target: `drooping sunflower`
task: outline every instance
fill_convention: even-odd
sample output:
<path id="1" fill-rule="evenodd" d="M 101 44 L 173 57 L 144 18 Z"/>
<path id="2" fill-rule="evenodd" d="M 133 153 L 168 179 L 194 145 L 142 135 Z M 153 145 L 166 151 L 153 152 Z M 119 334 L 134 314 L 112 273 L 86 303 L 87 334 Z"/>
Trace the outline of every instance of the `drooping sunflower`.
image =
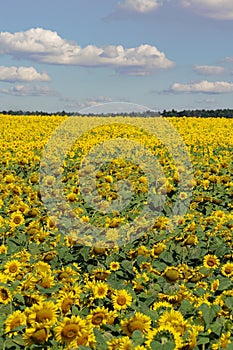
<path id="1" fill-rule="evenodd" d="M 34 344 L 38 345 L 42 345 L 46 342 L 47 342 L 50 335 L 49 328 L 49 327 L 42 324 L 37 324 L 37 323 L 33 326 L 35 327 L 26 328 L 26 330 L 24 334 L 23 333 L 23 338 L 25 342 L 26 345 L 29 346 Z"/>
<path id="2" fill-rule="evenodd" d="M 138 330 L 142 332 L 143 333 L 147 333 L 149 330 L 151 325 L 151 321 L 150 317 L 139 312 L 136 312 L 135 315 L 128 319 L 122 320 L 121 322 L 121 326 L 124 332 L 127 336 L 131 337 L 134 331 Z"/>
<path id="3" fill-rule="evenodd" d="M 148 332 L 147 337 L 145 344 L 151 349 L 151 345 L 152 341 L 157 341 L 162 343 L 160 344 L 164 344 L 168 342 L 172 342 L 176 345 L 175 346 L 173 350 L 178 350 L 182 348 L 182 339 L 180 335 L 174 328 L 169 325 L 164 325 L 166 326 L 161 326 L 152 330 Z"/>
<path id="4" fill-rule="evenodd" d="M 203 266 L 210 269 L 215 269 L 219 266 L 220 262 L 217 256 L 215 255 L 209 254 L 205 256 L 203 260 Z"/>
<path id="5" fill-rule="evenodd" d="M 129 306 L 130 306 L 132 302 L 132 298 L 131 294 L 128 293 L 127 290 L 123 289 L 121 290 L 116 290 L 112 296 L 111 296 L 114 309 L 116 310 L 120 310 L 125 309 Z"/>
<path id="6" fill-rule="evenodd" d="M 12 299 L 12 295 L 10 291 L 7 287 L 1 286 L 0 287 L 0 303 L 4 304 L 8 304 Z"/>

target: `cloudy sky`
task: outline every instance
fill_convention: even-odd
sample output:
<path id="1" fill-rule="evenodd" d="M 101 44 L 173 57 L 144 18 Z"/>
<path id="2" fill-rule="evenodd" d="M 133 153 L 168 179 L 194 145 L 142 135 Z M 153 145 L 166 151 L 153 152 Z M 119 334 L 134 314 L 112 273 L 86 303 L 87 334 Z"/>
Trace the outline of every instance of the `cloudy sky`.
<path id="1" fill-rule="evenodd" d="M 9 0 L 1 2 L 0 45 L 0 110 L 41 110 L 51 112 L 62 111 L 79 111 L 86 107 L 93 106 L 103 103 L 119 102 L 123 104 L 137 104 L 153 110 L 160 111 L 164 109 L 200 109 L 233 108 L 233 51 L 232 44 L 233 22 L 233 0 L 227 0 L 59 0 L 53 1 Z"/>

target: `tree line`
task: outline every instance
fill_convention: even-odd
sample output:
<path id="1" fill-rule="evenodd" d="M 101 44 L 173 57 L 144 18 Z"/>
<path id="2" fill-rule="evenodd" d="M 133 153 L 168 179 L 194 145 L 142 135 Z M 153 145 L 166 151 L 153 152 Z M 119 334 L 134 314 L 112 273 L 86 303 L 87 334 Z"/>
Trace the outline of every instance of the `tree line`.
<path id="1" fill-rule="evenodd" d="M 155 117 L 159 116 L 168 117 L 195 117 L 206 118 L 210 117 L 229 118 L 233 118 L 233 109 L 219 109 L 211 110 L 201 109 L 189 110 L 191 109 L 186 110 L 178 111 L 174 109 L 168 110 L 164 109 L 161 113 L 160 111 L 157 112 L 149 110 L 142 112 L 124 112 L 118 113 L 120 112 L 114 113 L 98 113 L 99 116 L 107 116 L 105 117 L 114 116 L 129 116 L 136 117 L 134 116 L 147 117 Z M 32 115 L 39 116 L 37 115 L 52 116 L 74 116 L 83 115 L 82 113 L 77 112 L 73 112 L 59 111 L 52 113 L 41 111 L 35 110 L 37 111 L 25 111 L 19 110 L 15 111 L 11 110 L 5 111 L 5 110 L 0 112 L 0 114 L 7 115 L 24 116 L 28 115 Z M 85 114 L 85 115 L 90 116 L 97 116 L 93 113 Z"/>

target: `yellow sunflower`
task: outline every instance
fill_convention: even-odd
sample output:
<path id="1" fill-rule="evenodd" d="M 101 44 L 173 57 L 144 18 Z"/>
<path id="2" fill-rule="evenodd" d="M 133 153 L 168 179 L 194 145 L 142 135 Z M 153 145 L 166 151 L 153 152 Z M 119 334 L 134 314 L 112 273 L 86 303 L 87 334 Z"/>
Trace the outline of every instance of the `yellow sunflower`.
<path id="1" fill-rule="evenodd" d="M 86 320 L 92 324 L 93 326 L 97 328 L 104 324 L 106 324 L 108 320 L 108 316 L 109 312 L 108 309 L 103 306 L 104 307 L 99 307 L 99 306 L 93 310 L 92 309 L 90 313 L 86 318 Z"/>
<path id="2" fill-rule="evenodd" d="M 49 326 L 53 325 L 56 323 L 57 319 L 58 307 L 51 301 L 45 301 L 47 302 L 42 302 L 38 304 L 34 304 L 30 309 L 28 317 L 28 322 L 33 326 L 35 322 L 39 324 L 45 324 Z"/>
<path id="3" fill-rule="evenodd" d="M 92 287 L 92 291 L 94 296 L 94 298 L 101 299 L 105 298 L 108 292 L 109 287 L 108 286 L 106 283 L 99 281 L 95 283 L 94 283 Z"/>
<path id="4" fill-rule="evenodd" d="M 164 325 L 166 326 L 161 326 L 152 330 L 148 332 L 147 337 L 145 344 L 151 349 L 151 346 L 150 346 L 153 340 L 154 341 L 163 342 L 163 344 L 167 342 L 172 341 L 175 343 L 175 347 L 174 350 L 180 350 L 182 347 L 182 338 L 181 338 L 179 333 L 172 327 L 169 325 Z"/>
<path id="5" fill-rule="evenodd" d="M 128 319 L 122 320 L 121 322 L 121 326 L 124 332 L 127 336 L 131 337 L 133 333 L 135 330 L 139 330 L 143 333 L 147 333 L 149 330 L 151 325 L 151 321 L 150 317 L 143 314 L 139 312 L 136 312 L 135 315 Z"/>
<path id="6" fill-rule="evenodd" d="M 116 290 L 112 296 L 112 300 L 113 306 L 115 310 L 120 310 L 125 309 L 129 306 L 130 306 L 132 302 L 132 298 L 131 294 L 128 293 L 127 290 L 123 289 L 121 290 Z"/>
<path id="7" fill-rule="evenodd" d="M 203 260 L 203 266 L 210 269 L 215 269 L 219 266 L 220 262 L 216 255 L 213 255 L 209 254 L 205 256 Z"/>
<path id="8" fill-rule="evenodd" d="M 4 267 L 5 267 L 4 273 L 9 276 L 13 277 L 17 275 L 19 272 L 20 274 L 20 272 L 22 268 L 22 264 L 17 260 L 11 260 L 7 262 Z"/>
<path id="9" fill-rule="evenodd" d="M 176 332 L 182 336 L 185 332 L 189 325 L 187 321 L 185 320 L 184 319 L 182 314 L 178 311 L 171 309 L 171 310 L 164 312 L 164 314 L 159 317 L 158 322 L 159 326 L 164 326 L 168 325 L 172 327 Z"/>
<path id="10" fill-rule="evenodd" d="M 110 263 L 110 270 L 115 271 L 119 270 L 120 266 L 119 262 L 114 261 Z"/>
<path id="11" fill-rule="evenodd" d="M 80 316 L 76 316 L 72 315 L 71 318 L 65 317 L 62 322 L 57 323 L 59 325 L 54 328 L 55 336 L 56 340 L 61 343 L 70 343 L 75 344 L 77 341 L 83 334 L 88 332 L 88 328 L 85 322 Z"/>
<path id="12" fill-rule="evenodd" d="M 50 335 L 49 331 L 49 327 L 46 326 L 42 324 L 35 324 L 34 327 L 28 328 L 26 330 L 24 334 L 23 333 L 23 338 L 24 340 L 26 345 L 29 346 L 33 344 L 40 345 L 41 345 L 48 341 L 49 335 Z"/>
<path id="13" fill-rule="evenodd" d="M 10 225 L 11 228 L 14 228 L 23 224 L 24 224 L 24 217 L 22 213 L 23 212 L 17 211 L 15 212 L 13 212 L 11 216 Z"/>
<path id="14" fill-rule="evenodd" d="M 232 277 L 233 275 L 233 263 L 229 262 L 228 262 L 222 266 L 221 271 L 222 275 L 226 276 L 227 277 Z"/>
<path id="15" fill-rule="evenodd" d="M 7 303 L 11 302 L 12 298 L 11 291 L 10 293 L 9 289 L 3 286 L 0 286 L 0 305 L 1 303 L 4 304 L 9 304 Z"/>
<path id="16" fill-rule="evenodd" d="M 26 325 L 26 320 L 27 322 L 26 316 L 24 313 L 19 310 L 17 310 L 10 314 L 5 321 L 5 331 L 6 333 L 11 332 L 13 332 L 9 334 L 10 337 L 17 334 L 16 332 L 11 331 L 18 327 L 24 325 Z"/>

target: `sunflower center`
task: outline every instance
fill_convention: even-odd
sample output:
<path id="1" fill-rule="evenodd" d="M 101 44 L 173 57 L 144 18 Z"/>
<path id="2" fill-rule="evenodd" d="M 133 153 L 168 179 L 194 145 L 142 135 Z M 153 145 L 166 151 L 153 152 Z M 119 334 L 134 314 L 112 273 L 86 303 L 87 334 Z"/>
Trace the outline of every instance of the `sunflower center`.
<path id="1" fill-rule="evenodd" d="M 226 275 L 227 274 L 231 274 L 233 269 L 231 268 L 233 267 L 226 267 L 225 270 Z"/>
<path id="2" fill-rule="evenodd" d="M 15 328 L 20 326 L 21 324 L 20 320 L 21 319 L 17 318 L 11 322 L 10 328 L 11 330 Z"/>
<path id="3" fill-rule="evenodd" d="M 126 297 L 124 296 L 119 296 L 117 299 L 117 304 L 120 305 L 121 305 L 121 306 L 126 304 Z"/>
<path id="4" fill-rule="evenodd" d="M 130 333 L 132 334 L 135 330 L 139 330 L 143 332 L 144 328 L 144 323 L 142 321 L 138 320 L 134 320 L 130 322 L 127 327 Z"/>
<path id="5" fill-rule="evenodd" d="M 12 273 L 18 272 L 17 271 L 18 269 L 16 265 L 11 265 L 9 268 L 9 272 Z"/>
<path id="6" fill-rule="evenodd" d="M 16 224 L 20 224 L 21 220 L 21 217 L 17 216 L 15 218 L 14 216 L 13 222 Z"/>
<path id="7" fill-rule="evenodd" d="M 213 266 L 214 266 L 216 262 L 215 261 L 214 259 L 210 259 L 207 261 L 207 265 L 212 267 Z"/>
<path id="8" fill-rule="evenodd" d="M 94 314 L 92 318 L 92 322 L 94 325 L 98 325 L 101 324 L 104 319 L 104 315 L 105 317 L 104 313 L 99 312 L 99 313 Z"/>
<path id="9" fill-rule="evenodd" d="M 62 337 L 67 341 L 71 341 L 75 339 L 78 334 L 79 330 L 79 326 L 75 324 L 71 324 L 67 325 L 63 328 L 62 333 Z"/>
<path id="10" fill-rule="evenodd" d="M 8 299 L 9 295 L 8 297 L 8 292 L 6 290 L 2 289 L 0 290 L 1 298 L 4 300 Z"/>
<path id="11" fill-rule="evenodd" d="M 53 314 L 51 310 L 47 309 L 42 309 L 38 311 L 36 315 L 36 321 L 39 322 L 43 322 L 47 320 L 51 320 L 53 318 Z"/>
<path id="12" fill-rule="evenodd" d="M 69 298 L 66 299 L 65 298 L 62 304 L 62 312 L 64 313 L 68 313 L 70 310 L 73 304 L 73 300 Z"/>
<path id="13" fill-rule="evenodd" d="M 44 343 L 46 340 L 47 336 L 47 332 L 45 328 L 37 330 L 31 335 L 31 338 L 35 344 L 37 344 Z"/>

